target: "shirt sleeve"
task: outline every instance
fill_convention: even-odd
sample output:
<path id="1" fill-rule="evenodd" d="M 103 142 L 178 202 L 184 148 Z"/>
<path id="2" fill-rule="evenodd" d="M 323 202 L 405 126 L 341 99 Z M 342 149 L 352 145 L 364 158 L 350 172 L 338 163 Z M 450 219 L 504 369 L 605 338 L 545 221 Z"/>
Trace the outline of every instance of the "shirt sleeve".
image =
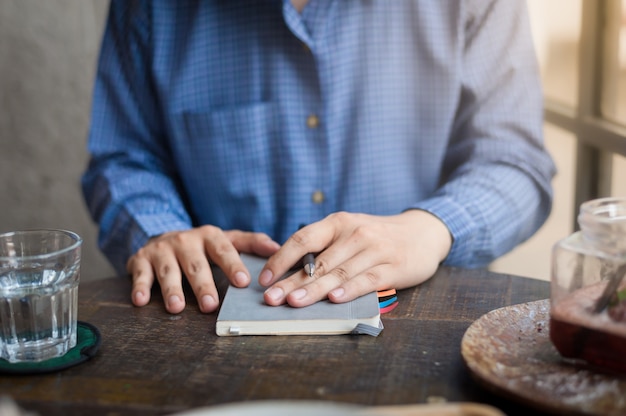
<path id="1" fill-rule="evenodd" d="M 551 180 L 555 172 L 554 165 L 542 142 L 543 114 L 541 85 L 530 31 L 525 1 L 468 1 L 464 3 L 465 29 L 461 93 L 449 148 L 446 154 L 443 171 L 447 173 L 435 194 L 412 207 L 432 212 L 447 225 L 453 237 L 453 246 L 444 264 L 468 267 L 481 267 L 508 251 L 531 236 L 543 223 L 550 212 L 552 200 Z"/>
<path id="2" fill-rule="evenodd" d="M 183 202 L 164 135 L 159 106 L 149 69 L 150 51 L 148 47 L 151 33 L 147 7 L 138 1 L 112 0 L 99 59 L 93 98 L 91 124 L 88 141 L 88 149 L 91 155 L 90 163 L 82 179 L 83 192 L 87 206 L 93 218 L 100 226 L 98 244 L 119 274 L 126 274 L 125 265 L 129 256 L 145 244 L 149 238 L 167 231 L 191 228 L 191 220 Z"/>

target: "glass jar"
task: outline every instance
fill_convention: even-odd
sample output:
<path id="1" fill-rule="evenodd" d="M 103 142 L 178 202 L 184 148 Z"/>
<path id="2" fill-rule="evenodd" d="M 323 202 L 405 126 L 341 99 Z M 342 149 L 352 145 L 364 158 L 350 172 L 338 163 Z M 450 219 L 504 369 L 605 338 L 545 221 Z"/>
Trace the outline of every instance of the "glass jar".
<path id="1" fill-rule="evenodd" d="M 550 327 L 550 339 L 562 356 L 575 359 L 581 359 L 593 365 L 620 372 L 626 372 L 626 277 L 626 198 L 603 198 L 581 203 L 578 220 L 581 230 L 555 243 L 552 255 Z"/>

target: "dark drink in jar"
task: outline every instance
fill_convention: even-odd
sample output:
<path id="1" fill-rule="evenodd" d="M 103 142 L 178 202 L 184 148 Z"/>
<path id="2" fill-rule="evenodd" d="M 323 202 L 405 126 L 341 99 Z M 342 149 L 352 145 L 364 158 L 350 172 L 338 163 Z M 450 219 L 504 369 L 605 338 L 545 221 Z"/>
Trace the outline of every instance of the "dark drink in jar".
<path id="1" fill-rule="evenodd" d="M 606 283 L 599 283 L 576 290 L 560 299 L 551 309 L 550 330 L 550 338 L 555 347 L 563 357 L 583 360 L 592 365 L 601 367 L 610 371 L 626 373 L 626 316 L 623 312 L 626 307 L 626 299 L 620 299 L 620 292 L 626 297 L 626 290 L 622 289 L 617 291 L 606 309 L 596 313 L 595 308 L 597 300 L 604 290 Z"/>

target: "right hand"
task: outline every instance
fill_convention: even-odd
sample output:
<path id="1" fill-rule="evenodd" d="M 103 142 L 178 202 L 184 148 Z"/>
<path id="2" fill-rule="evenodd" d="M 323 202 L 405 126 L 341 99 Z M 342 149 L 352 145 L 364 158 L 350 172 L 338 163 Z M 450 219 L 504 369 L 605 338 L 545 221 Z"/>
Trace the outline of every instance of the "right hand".
<path id="1" fill-rule="evenodd" d="M 133 304 L 137 306 L 145 306 L 150 300 L 151 288 L 156 279 L 159 283 L 167 311 L 174 314 L 181 312 L 185 306 L 185 299 L 182 287 L 183 273 L 189 282 L 197 299 L 200 310 L 205 313 L 215 311 L 220 303 L 210 264 L 215 264 L 223 271 L 233 285 L 239 287 L 246 287 L 252 281 L 249 272 L 239 257 L 239 252 L 244 252 L 269 257 L 279 249 L 280 245 L 265 234 L 233 230 L 225 231 L 215 226 L 207 225 L 188 230 L 168 232 L 152 238 L 127 261 L 127 271 L 131 274 L 133 283 L 131 296 Z"/>

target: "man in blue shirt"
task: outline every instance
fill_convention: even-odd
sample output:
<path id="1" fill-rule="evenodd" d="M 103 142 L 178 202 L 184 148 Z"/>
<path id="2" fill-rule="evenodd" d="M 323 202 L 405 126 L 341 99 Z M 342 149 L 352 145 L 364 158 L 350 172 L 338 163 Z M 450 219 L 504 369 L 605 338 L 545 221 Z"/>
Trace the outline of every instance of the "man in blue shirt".
<path id="1" fill-rule="evenodd" d="M 239 259 L 238 251 L 271 256 L 260 276 L 267 303 L 304 306 L 327 297 L 334 302 L 344 302 L 376 289 L 415 286 L 432 276 L 440 263 L 468 267 L 484 266 L 533 234 L 550 213 L 553 164 L 542 143 L 542 96 L 524 0 L 394 1 L 289 0 L 277 1 L 143 1 L 113 0 L 103 41 L 94 94 L 89 146 L 92 159 L 82 180 L 85 197 L 91 213 L 100 226 L 99 244 L 120 273 L 129 272 L 133 277 L 132 302 L 140 307 L 149 301 L 151 285 L 158 280 L 168 312 L 179 313 L 185 306 L 181 279 L 188 278 L 202 312 L 215 311 L 219 301 L 209 264 L 219 265 L 235 286 L 246 286 L 252 277 Z M 308 252 L 316 253 L 316 271 L 311 278 L 302 271 L 276 284 L 276 280 Z"/>

